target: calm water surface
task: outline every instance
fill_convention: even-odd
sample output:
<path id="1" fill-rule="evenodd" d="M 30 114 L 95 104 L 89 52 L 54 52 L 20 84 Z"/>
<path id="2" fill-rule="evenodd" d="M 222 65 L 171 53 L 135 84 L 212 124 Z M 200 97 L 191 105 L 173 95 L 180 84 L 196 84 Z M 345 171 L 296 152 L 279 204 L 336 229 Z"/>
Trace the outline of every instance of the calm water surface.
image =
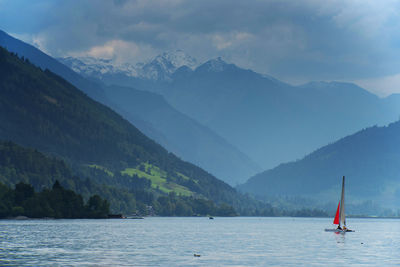
<path id="1" fill-rule="evenodd" d="M 120 265 L 125 266 L 296 266 L 400 266 L 400 220 L 380 219 L 348 219 L 350 228 L 355 229 L 356 233 L 337 234 L 330 232 L 325 232 L 324 228 L 331 228 L 331 219 L 309 218 L 217 218 L 213 220 L 206 218 L 147 218 L 140 220 L 38 220 L 21 221 L 5 220 L 0 221 L 0 265 L 27 266 L 63 266 L 67 265 L 100 266 Z M 202 255 L 194 258 L 194 253 Z"/>

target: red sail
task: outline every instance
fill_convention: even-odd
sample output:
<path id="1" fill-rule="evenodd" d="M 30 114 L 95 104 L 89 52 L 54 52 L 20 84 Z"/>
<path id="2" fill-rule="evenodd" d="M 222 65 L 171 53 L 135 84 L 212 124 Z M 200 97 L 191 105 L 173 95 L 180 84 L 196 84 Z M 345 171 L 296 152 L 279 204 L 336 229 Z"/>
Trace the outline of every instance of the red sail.
<path id="1" fill-rule="evenodd" d="M 333 224 L 339 224 L 339 220 L 340 206 L 340 201 L 338 205 L 338 206 L 334 220 Z"/>

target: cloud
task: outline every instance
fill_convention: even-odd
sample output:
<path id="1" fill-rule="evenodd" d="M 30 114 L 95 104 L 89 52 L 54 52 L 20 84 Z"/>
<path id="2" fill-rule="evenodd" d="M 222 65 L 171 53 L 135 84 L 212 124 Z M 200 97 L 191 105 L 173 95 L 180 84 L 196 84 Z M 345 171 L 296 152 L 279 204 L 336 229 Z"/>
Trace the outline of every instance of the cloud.
<path id="1" fill-rule="evenodd" d="M 243 67 L 272 75 L 289 82 L 313 80 L 352 80 L 375 79 L 396 74 L 400 68 L 399 37 L 400 19 L 398 15 L 400 2 L 392 0 L 385 1 L 365 0 L 301 0 L 297 1 L 285 0 L 253 0 L 249 1 L 229 0 L 220 0 L 184 1 L 178 0 L 148 1 L 144 0 L 126 1 L 121 0 L 75 1 L 47 0 L 27 1 L 0 1 L 0 25 L 4 25 L 6 31 L 34 36 L 38 45 L 54 56 L 74 54 L 103 55 L 133 62 L 141 61 L 145 56 L 150 57 L 167 50 L 181 49 L 196 57 L 201 61 L 220 56 Z"/>
<path id="2" fill-rule="evenodd" d="M 111 40 L 100 46 L 94 46 L 85 51 L 73 52 L 68 53 L 68 56 L 87 56 L 99 58 L 113 59 L 117 63 L 131 62 L 136 60 L 141 61 L 145 61 L 155 53 L 151 47 L 138 46 L 138 45 L 134 43 L 121 40 Z"/>
<path id="3" fill-rule="evenodd" d="M 244 43 L 249 41 L 253 38 L 252 34 L 251 34 L 244 32 L 236 32 L 234 33 L 230 33 L 222 35 L 223 34 L 216 34 L 212 36 L 213 43 L 217 50 L 222 50 L 233 46 L 237 47 Z"/>

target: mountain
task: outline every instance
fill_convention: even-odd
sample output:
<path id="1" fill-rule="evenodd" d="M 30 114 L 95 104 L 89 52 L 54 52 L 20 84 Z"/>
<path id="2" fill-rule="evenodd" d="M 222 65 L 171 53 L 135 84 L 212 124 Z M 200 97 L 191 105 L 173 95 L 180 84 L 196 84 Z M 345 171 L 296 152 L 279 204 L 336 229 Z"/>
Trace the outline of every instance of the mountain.
<path id="1" fill-rule="evenodd" d="M 115 89 L 115 96 L 110 91 L 114 90 L 102 85 L 115 80 L 120 82 L 127 78 L 145 82 L 163 80 L 168 80 L 177 68 L 188 66 L 195 68 L 197 61 L 180 50 L 163 53 L 147 63 L 140 63 L 134 66 L 130 64 L 117 65 L 111 60 L 89 58 L 89 57 L 77 59 L 71 57 L 62 59 L 63 64 L 30 45 L 20 41 L 0 31 L 0 45 L 17 54 L 26 58 L 43 69 L 48 69 L 64 78 L 96 100 L 112 108 L 120 113 L 143 132 L 161 144 L 170 151 L 182 158 L 198 165 L 232 185 L 244 182 L 246 178 L 260 171 L 260 167 L 235 147 L 211 130 L 173 108 L 157 95 L 153 94 L 139 94 L 134 88 L 128 98 L 121 96 L 121 91 L 128 92 L 130 90 Z M 155 108 L 154 112 L 149 113 L 151 107 Z M 138 110 L 138 106 L 144 107 Z"/>
<path id="2" fill-rule="evenodd" d="M 109 86 L 104 88 L 106 96 L 116 105 L 112 107 L 116 110 L 148 136 L 156 140 L 167 149 L 177 155 L 207 170 L 229 184 L 236 185 L 245 182 L 244 178 L 248 177 L 262 170 L 245 155 L 228 143 L 221 137 L 199 123 L 178 111 L 168 104 L 162 96 L 154 93 L 144 91 L 136 90 L 132 88 L 116 86 Z M 149 124 L 143 125 L 143 121 Z"/>
<path id="3" fill-rule="evenodd" d="M 400 114 L 400 94 L 392 94 L 383 99 L 384 104 L 393 109 L 395 114 Z M 398 115 L 398 118 L 400 118 L 400 115 Z"/>
<path id="4" fill-rule="evenodd" d="M 157 56 L 151 61 L 144 63 L 138 63 L 135 65 L 128 63 L 118 63 L 111 59 L 99 59 L 91 57 L 84 57 L 76 58 L 72 57 L 58 58 L 59 61 L 69 67 L 76 72 L 86 77 L 100 80 L 108 84 L 113 84 L 115 80 L 119 80 L 122 76 L 129 80 L 130 77 L 132 80 L 139 79 L 158 81 L 170 80 L 170 76 L 180 67 L 185 66 L 192 68 L 196 67 L 197 63 L 195 59 L 186 54 L 181 50 L 175 50 L 177 51 L 165 52 Z"/>
<path id="5" fill-rule="evenodd" d="M 281 163 L 301 158 L 308 153 L 326 144 L 353 133 L 360 129 L 374 125 L 385 125 L 397 119 L 400 113 L 399 107 L 400 99 L 392 96 L 392 100 L 382 99 L 351 83 L 331 82 L 314 82 L 298 86 L 293 86 L 266 75 L 262 75 L 253 71 L 240 68 L 233 64 L 229 64 L 221 58 L 216 58 L 203 63 L 195 68 L 184 66 L 178 68 L 166 79 L 150 79 L 134 77 L 120 76 L 116 79 L 110 79 L 106 82 L 153 92 L 163 95 L 168 103 L 178 111 L 194 119 L 214 132 L 241 151 L 260 166 L 265 169 L 274 167 Z"/>
<path id="6" fill-rule="evenodd" d="M 361 213 L 378 214 L 383 212 L 385 208 L 397 209 L 400 204 L 400 120 L 385 127 L 374 126 L 360 131 L 319 149 L 300 160 L 293 162 L 282 164 L 277 167 L 253 176 L 244 184 L 239 186 L 240 191 L 251 193 L 265 199 L 272 197 L 291 197 L 298 196 L 314 199 L 314 203 L 323 203 L 338 200 L 340 192 L 340 179 L 344 174 L 346 178 L 346 196 L 350 205 L 350 211 Z M 372 209 L 366 210 L 362 203 L 375 207 L 380 207 L 380 210 Z"/>
<path id="7" fill-rule="evenodd" d="M 149 92 L 139 91 L 135 89 L 121 86 L 110 85 L 103 87 L 109 106 L 121 114 L 146 134 L 161 144 L 166 148 L 184 159 L 196 164 L 232 185 L 236 185 L 245 181 L 246 178 L 258 172 L 262 169 L 246 155 L 211 130 L 175 109 L 165 101 L 162 96 Z M 183 64 L 193 65 L 195 60 L 185 55 L 180 50 L 173 53 L 164 53 L 146 64 L 139 64 L 135 67 L 127 65 L 115 67 L 110 60 L 87 58 L 76 59 L 72 58 L 65 58 L 59 60 L 86 77 L 107 83 L 112 83 L 113 79 L 117 79 L 121 83 L 118 77 L 122 75 L 139 80 L 168 80 L 173 72 Z"/>
<path id="8" fill-rule="evenodd" d="M 76 173 L 93 175 L 94 182 L 121 189 L 130 187 L 134 183 L 140 183 L 145 178 L 151 186 L 151 195 L 161 195 L 171 193 L 182 196 L 208 199 L 218 203 L 224 202 L 238 207 L 243 203 L 248 203 L 246 198 L 237 193 L 233 188 L 193 164 L 181 160 L 147 137 L 131 124 L 109 108 L 91 99 L 64 79 L 48 70 L 44 71 L 30 63 L 28 59 L 21 59 L 1 48 L 0 53 L 0 126 L 0 140 L 10 140 L 26 147 L 32 147 L 49 155 L 55 156 L 64 160 L 71 165 Z M 143 192 L 142 199 L 148 198 L 147 203 L 151 204 L 153 199 Z"/>
<path id="9" fill-rule="evenodd" d="M 193 71 L 176 72 L 171 82 L 160 85 L 160 91 L 170 104 L 180 111 L 194 118 L 220 135 L 237 147 L 264 168 L 269 168 L 290 160 L 297 159 L 325 144 L 369 126 L 376 124 L 386 124 L 397 119 L 397 113 L 376 96 L 353 84 L 333 82 L 318 82 L 295 87 L 266 76 L 247 70 L 242 69 L 219 58 L 202 64 Z"/>

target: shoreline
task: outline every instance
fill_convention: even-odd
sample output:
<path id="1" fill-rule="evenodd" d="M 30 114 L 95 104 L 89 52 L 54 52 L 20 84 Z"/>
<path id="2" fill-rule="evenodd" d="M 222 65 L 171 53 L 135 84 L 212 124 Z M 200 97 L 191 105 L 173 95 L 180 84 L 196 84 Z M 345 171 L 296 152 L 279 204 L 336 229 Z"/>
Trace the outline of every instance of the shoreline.
<path id="1" fill-rule="evenodd" d="M 142 216 L 134 217 L 112 218 L 54 218 L 50 217 L 36 218 L 32 218 L 24 216 L 17 216 L 15 217 L 0 218 L 0 220 L 15 220 L 19 221 L 30 220 L 139 220 L 147 218 L 157 217 L 162 218 L 205 218 L 209 219 L 209 216 Z M 291 216 L 212 216 L 216 219 L 221 218 L 322 218 L 331 218 L 329 217 L 307 217 L 295 216 L 297 217 Z M 400 217 L 390 217 L 368 216 L 347 216 L 347 218 L 364 219 L 400 219 Z"/>

